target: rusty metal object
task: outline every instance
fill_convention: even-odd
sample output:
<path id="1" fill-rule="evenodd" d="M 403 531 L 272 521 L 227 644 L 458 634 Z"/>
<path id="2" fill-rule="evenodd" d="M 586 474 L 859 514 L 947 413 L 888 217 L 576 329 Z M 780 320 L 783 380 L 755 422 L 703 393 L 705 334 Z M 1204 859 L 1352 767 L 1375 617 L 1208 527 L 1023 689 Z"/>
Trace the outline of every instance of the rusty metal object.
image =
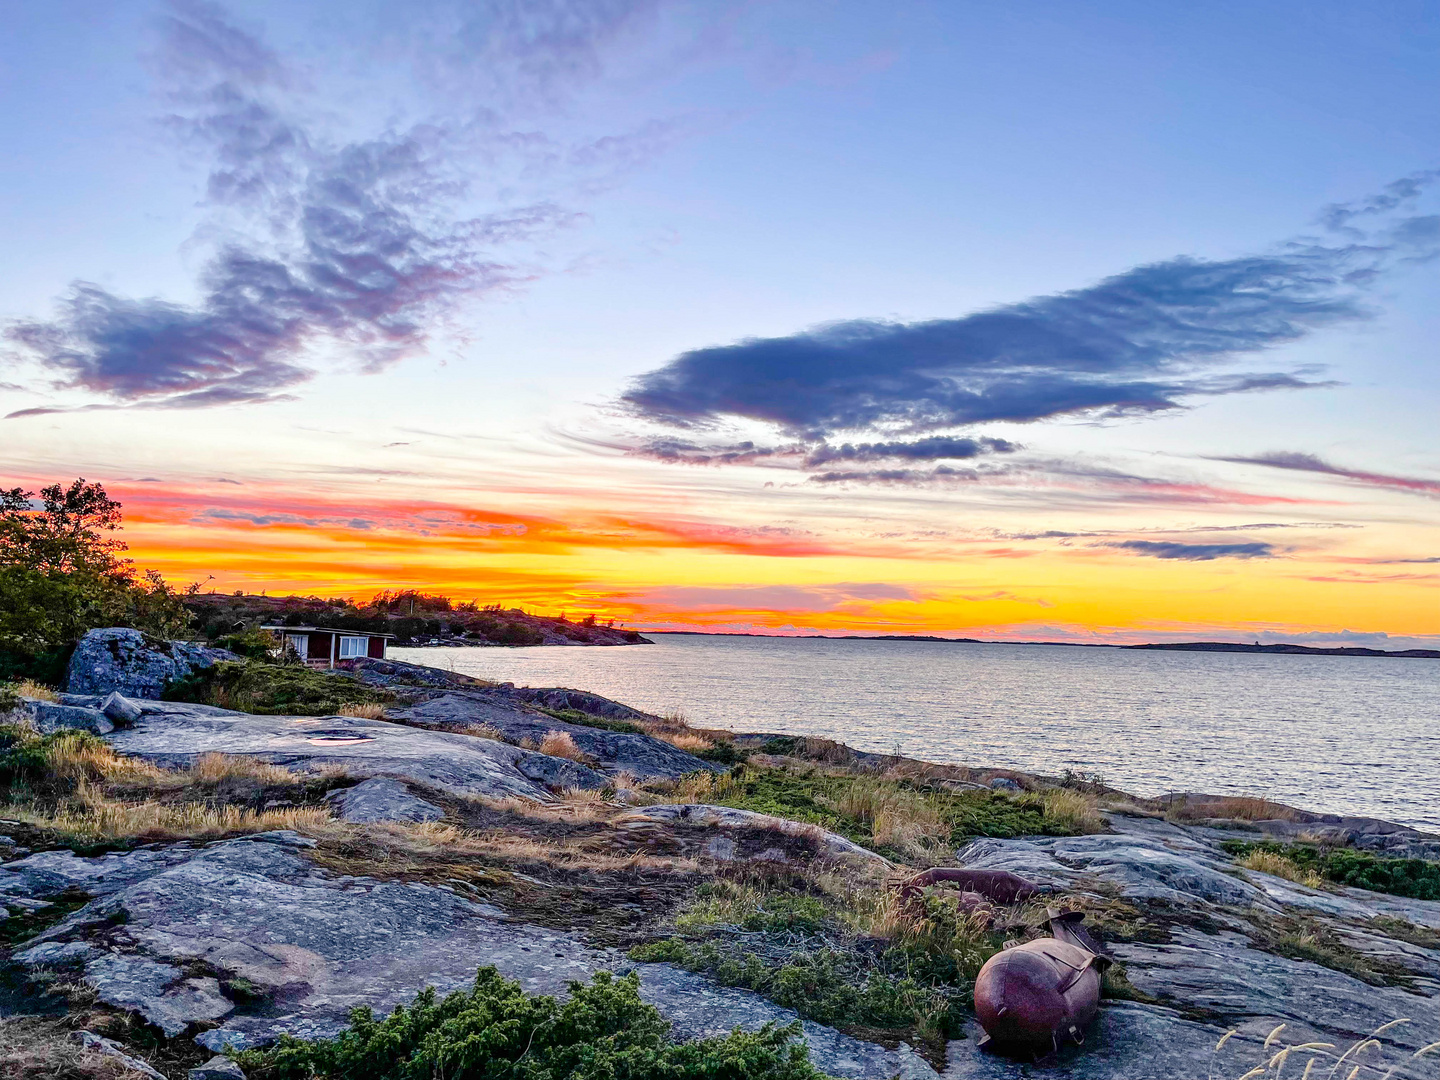
<path id="1" fill-rule="evenodd" d="M 994 902 L 1011 904 L 1031 899 L 1040 894 L 1040 887 L 1008 871 L 938 867 L 922 872 L 899 886 L 901 897 L 906 900 L 917 898 L 925 887 L 941 883 L 957 884 L 963 891 L 976 893 Z"/>
<path id="2" fill-rule="evenodd" d="M 982 967 L 974 987 L 975 1012 L 986 1034 L 979 1045 L 1039 1059 L 1057 1052 L 1064 1042 L 1084 1043 L 1084 1030 L 1098 1013 L 1101 976 L 1112 961 L 1100 952 L 1100 947 L 1080 925 L 1084 915 L 1077 912 L 1061 914 L 1051 909 L 1046 923 L 1053 936 L 1014 945 L 1009 944 Z"/>

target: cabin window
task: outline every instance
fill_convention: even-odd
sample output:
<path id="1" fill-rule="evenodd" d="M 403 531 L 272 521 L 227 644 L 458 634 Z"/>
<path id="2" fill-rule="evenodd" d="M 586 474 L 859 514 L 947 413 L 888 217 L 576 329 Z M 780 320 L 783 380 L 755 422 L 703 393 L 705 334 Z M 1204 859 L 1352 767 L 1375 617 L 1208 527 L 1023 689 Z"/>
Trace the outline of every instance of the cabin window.
<path id="1" fill-rule="evenodd" d="M 339 638 L 339 658 L 343 659 L 363 657 L 367 655 L 368 639 L 364 637 L 349 636 Z"/>

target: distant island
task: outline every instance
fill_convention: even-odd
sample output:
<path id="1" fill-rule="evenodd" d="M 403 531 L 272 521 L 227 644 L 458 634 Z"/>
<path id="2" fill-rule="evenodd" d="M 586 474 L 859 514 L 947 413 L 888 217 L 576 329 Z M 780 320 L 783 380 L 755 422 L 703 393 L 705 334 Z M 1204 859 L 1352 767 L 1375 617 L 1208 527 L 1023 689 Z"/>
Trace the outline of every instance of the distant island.
<path id="1" fill-rule="evenodd" d="M 394 645 L 406 647 L 447 646 L 614 646 L 652 643 L 639 633 L 587 615 L 575 621 L 562 616 L 539 616 L 520 609 L 453 600 L 446 596 L 408 590 L 382 592 L 367 601 L 245 594 L 197 593 L 183 598 L 197 630 L 208 640 L 223 645 L 231 636 L 259 625 L 312 625 L 346 631 L 394 634 Z"/>
<path id="2" fill-rule="evenodd" d="M 1316 647 L 1283 643 L 1266 645 L 1210 641 L 1136 644 L 1130 645 L 1090 642 L 1044 641 L 1002 641 L 933 635 L 827 635 L 820 634 L 791 635 L 744 632 L 673 631 L 647 631 L 655 635 L 665 634 L 681 636 L 728 636 L 758 638 L 790 638 L 808 640 L 835 640 L 929 642 L 949 644 L 976 644 L 1034 646 L 1039 645 L 1084 648 L 1106 648 L 1138 650 L 1197 652 L 1266 653 L 1310 655 L 1440 659 L 1440 650 L 1417 649 L 1401 650 L 1382 650 L 1359 647 Z"/>

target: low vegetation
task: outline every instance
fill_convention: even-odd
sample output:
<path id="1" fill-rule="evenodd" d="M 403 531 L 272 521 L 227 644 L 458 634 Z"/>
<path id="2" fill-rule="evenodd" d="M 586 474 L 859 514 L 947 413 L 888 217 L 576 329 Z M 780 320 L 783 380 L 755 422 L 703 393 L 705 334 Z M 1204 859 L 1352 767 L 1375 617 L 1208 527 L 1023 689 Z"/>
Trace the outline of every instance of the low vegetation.
<path id="1" fill-rule="evenodd" d="M 945 1041 L 958 1035 L 969 1012 L 974 979 L 985 960 L 999 950 L 1003 939 L 983 916 L 966 911 L 954 894 L 939 890 L 918 904 L 901 902 L 884 884 L 796 874 L 789 880 L 719 880 L 699 887 L 695 899 L 674 919 L 675 934 L 631 949 L 630 958 L 645 962 L 663 961 L 706 974 L 720 983 L 756 991 L 812 1020 L 894 1045 L 902 1040 L 925 1048 L 934 1061 L 943 1061 Z"/>
<path id="2" fill-rule="evenodd" d="M 302 664 L 281 664 L 255 660 L 219 662 L 172 683 L 163 696 L 168 700 L 191 702 L 257 714 L 310 715 L 336 714 L 347 708 L 374 707 L 383 715 L 383 705 L 396 701 L 394 695 L 337 672 L 313 670 Z M 368 712 L 353 712 L 348 715 L 372 715 Z"/>
<path id="3" fill-rule="evenodd" d="M 604 717 L 574 709 L 554 710 L 540 707 L 540 711 L 553 718 L 567 723 L 627 734 L 645 734 L 644 729 L 636 724 Z"/>
<path id="4" fill-rule="evenodd" d="M 352 1027 L 334 1039 L 309 1042 L 287 1038 L 272 1049 L 242 1053 L 240 1063 L 252 1080 L 337 1080 L 362 1077 L 378 1080 L 429 1080 L 436 1077 L 479 1077 L 515 1080 L 824 1080 L 810 1064 L 796 1025 L 688 1042 L 675 1042 L 660 1012 L 639 999 L 637 977 L 614 978 L 603 971 L 589 984 L 573 983 L 567 1001 L 525 994 L 518 983 L 503 979 L 492 967 L 479 971 L 473 988 L 438 999 L 432 987 L 380 1021 L 364 1008 L 352 1012 Z"/>
<path id="5" fill-rule="evenodd" d="M 43 736 L 23 724 L 0 726 L 0 783 L 8 800 L 0 806 L 0 816 L 42 831 L 56 843 L 82 850 L 164 840 L 209 838 L 314 825 L 329 819 L 329 810 L 318 803 L 325 792 L 346 781 L 342 773 L 300 774 L 250 759 L 207 753 L 187 769 L 163 770 L 140 759 L 118 755 L 103 740 L 89 733 L 65 730 Z"/>
<path id="6" fill-rule="evenodd" d="M 747 763 L 725 774 L 695 773 L 672 784 L 647 784 L 650 789 L 677 801 L 729 806 L 818 825 L 902 862 L 931 858 L 979 836 L 1066 835 L 1100 831 L 1105 827 L 1091 796 L 1064 789 L 1012 795 L 985 790 L 954 791 L 921 781 L 807 765 L 763 767 Z"/>
<path id="7" fill-rule="evenodd" d="M 1440 862 L 1418 859 L 1384 857 L 1350 848 L 1326 847 L 1320 844 L 1226 841 L 1223 846 L 1245 866 L 1273 874 L 1266 866 L 1275 866 L 1287 871 L 1277 875 L 1310 884 L 1310 874 L 1318 880 L 1423 900 L 1440 900 Z"/>

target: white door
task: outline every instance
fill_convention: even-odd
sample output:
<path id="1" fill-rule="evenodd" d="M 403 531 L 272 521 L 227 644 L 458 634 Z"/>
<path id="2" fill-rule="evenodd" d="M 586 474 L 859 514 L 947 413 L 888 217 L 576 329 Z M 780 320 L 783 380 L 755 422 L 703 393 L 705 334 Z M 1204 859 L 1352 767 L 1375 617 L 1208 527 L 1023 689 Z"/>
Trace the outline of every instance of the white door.
<path id="1" fill-rule="evenodd" d="M 303 634 L 285 634 L 285 648 L 302 660 L 308 660 L 308 653 L 309 635 Z"/>

